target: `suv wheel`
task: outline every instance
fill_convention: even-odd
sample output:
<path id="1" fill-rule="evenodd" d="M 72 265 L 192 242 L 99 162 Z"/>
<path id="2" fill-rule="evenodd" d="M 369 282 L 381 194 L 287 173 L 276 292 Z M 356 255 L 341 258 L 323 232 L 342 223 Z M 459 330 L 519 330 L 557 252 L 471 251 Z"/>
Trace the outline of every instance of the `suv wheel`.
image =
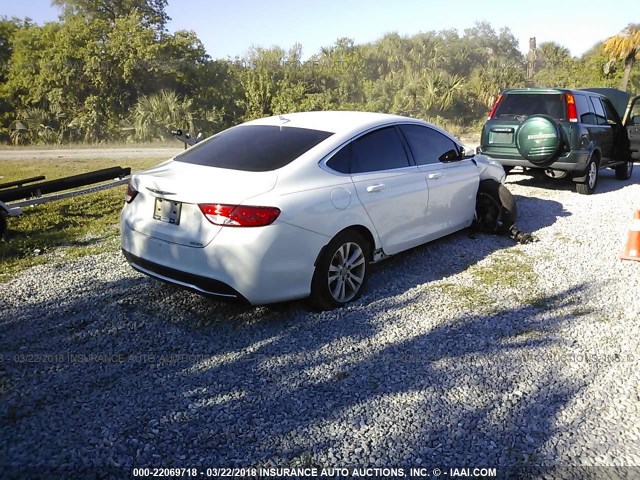
<path id="1" fill-rule="evenodd" d="M 592 157 L 589 161 L 587 165 L 586 174 L 584 181 L 576 184 L 576 189 L 578 193 L 588 195 L 594 193 L 597 184 L 598 178 L 598 164 L 597 160 Z"/>
<path id="2" fill-rule="evenodd" d="M 617 179 L 622 180 L 628 180 L 632 176 L 633 170 L 633 161 L 627 161 L 615 167 L 615 175 Z"/>

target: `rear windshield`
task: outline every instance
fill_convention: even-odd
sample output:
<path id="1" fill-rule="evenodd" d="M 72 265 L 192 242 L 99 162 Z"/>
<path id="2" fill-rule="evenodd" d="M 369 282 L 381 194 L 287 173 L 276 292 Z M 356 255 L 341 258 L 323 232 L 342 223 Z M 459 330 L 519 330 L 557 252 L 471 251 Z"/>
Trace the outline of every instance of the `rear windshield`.
<path id="1" fill-rule="evenodd" d="M 563 94 L 546 94 L 524 93 L 522 94 L 507 94 L 499 104 L 493 117 L 497 119 L 520 119 L 517 117 L 527 117 L 532 115 L 541 114 L 547 115 L 557 120 L 565 120 L 565 108 Z"/>
<path id="2" fill-rule="evenodd" d="M 235 127 L 224 131 L 190 148 L 177 156 L 175 160 L 181 162 L 213 167 L 258 172 L 274 170 L 285 166 L 330 136 L 331 132 L 300 128 L 265 125 L 249 125 Z"/>

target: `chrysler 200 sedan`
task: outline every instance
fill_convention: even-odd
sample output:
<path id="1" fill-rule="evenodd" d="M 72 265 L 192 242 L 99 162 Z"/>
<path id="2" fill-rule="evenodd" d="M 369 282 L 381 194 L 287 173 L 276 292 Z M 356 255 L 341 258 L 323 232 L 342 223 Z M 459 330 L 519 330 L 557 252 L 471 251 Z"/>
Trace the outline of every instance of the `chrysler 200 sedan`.
<path id="1" fill-rule="evenodd" d="M 466 156 L 462 144 L 444 131 L 424 121 L 393 115 L 359 112 L 308 112 L 269 117 L 235 126 L 198 143 L 168 161 L 131 177 L 121 215 L 121 247 L 132 268 L 158 279 L 222 300 L 239 300 L 254 304 L 266 304 L 308 297 L 315 309 L 337 308 L 357 298 L 363 291 L 370 263 L 470 226 L 480 215 L 512 224 L 515 220 L 516 206 L 503 183 L 505 175 L 502 166 L 481 155 Z"/>

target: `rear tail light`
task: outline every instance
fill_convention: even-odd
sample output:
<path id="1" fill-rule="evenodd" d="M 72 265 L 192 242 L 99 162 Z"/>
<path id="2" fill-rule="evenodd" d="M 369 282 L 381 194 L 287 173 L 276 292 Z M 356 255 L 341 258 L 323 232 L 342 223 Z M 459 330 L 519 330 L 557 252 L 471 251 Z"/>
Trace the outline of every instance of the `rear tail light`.
<path id="1" fill-rule="evenodd" d="M 219 204 L 199 204 L 200 209 L 210 223 L 217 225 L 224 226 L 249 227 L 265 226 L 274 222 L 281 212 L 277 207 L 250 206 Z"/>
<path id="2" fill-rule="evenodd" d="M 492 119 L 499 104 L 502 99 L 502 92 L 498 97 L 490 111 L 488 115 L 487 120 L 491 120 Z"/>
<path id="3" fill-rule="evenodd" d="M 575 103 L 575 100 L 573 95 L 567 92 L 566 97 L 566 103 L 568 120 L 571 122 L 578 122 L 577 111 Z"/>
<path id="4" fill-rule="evenodd" d="M 132 187 L 130 183 L 127 186 L 127 190 L 124 197 L 126 203 L 131 203 L 135 198 L 138 194 L 139 192 Z"/>

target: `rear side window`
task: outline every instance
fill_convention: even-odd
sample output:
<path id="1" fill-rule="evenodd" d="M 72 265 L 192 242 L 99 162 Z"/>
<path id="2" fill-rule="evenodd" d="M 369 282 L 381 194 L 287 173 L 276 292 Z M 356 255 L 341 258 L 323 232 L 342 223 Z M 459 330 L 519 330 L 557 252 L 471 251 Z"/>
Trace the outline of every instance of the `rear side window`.
<path id="1" fill-rule="evenodd" d="M 604 109 L 601 102 L 599 98 L 595 97 L 590 97 L 596 116 L 596 120 L 595 124 L 603 125 L 607 123 L 605 114 Z"/>
<path id="2" fill-rule="evenodd" d="M 459 154 L 458 146 L 450 139 L 444 135 L 426 126 L 414 125 L 401 125 L 400 129 L 405 137 L 415 160 L 418 165 L 423 165 L 439 163 L 442 156 L 452 150 Z"/>
<path id="3" fill-rule="evenodd" d="M 396 131 L 395 127 L 387 127 L 368 134 L 356 140 L 353 144 L 351 173 L 357 173 L 379 171 L 401 168 L 409 166 L 409 161 L 400 139 Z"/>
<path id="4" fill-rule="evenodd" d="M 346 174 L 350 173 L 351 169 L 351 144 L 348 144 L 331 157 L 327 162 L 326 165 L 330 168 L 338 172 Z"/>
<path id="5" fill-rule="evenodd" d="M 547 115 L 557 120 L 565 120 L 565 108 L 563 94 L 548 94 L 524 93 L 520 94 L 512 93 L 505 96 L 499 104 L 492 118 L 515 119 L 520 116 L 528 116 L 540 114 Z"/>
<path id="6" fill-rule="evenodd" d="M 300 128 L 265 125 L 250 125 L 235 127 L 224 131 L 186 150 L 175 158 L 176 161 L 206 166 L 238 170 L 258 172 L 274 170 L 285 166 L 330 136 L 331 132 Z"/>
<path id="7" fill-rule="evenodd" d="M 596 117 L 591 103 L 585 95 L 574 94 L 574 98 L 576 105 L 577 111 L 580 119 L 580 123 L 589 124 L 593 125 L 597 123 Z"/>

